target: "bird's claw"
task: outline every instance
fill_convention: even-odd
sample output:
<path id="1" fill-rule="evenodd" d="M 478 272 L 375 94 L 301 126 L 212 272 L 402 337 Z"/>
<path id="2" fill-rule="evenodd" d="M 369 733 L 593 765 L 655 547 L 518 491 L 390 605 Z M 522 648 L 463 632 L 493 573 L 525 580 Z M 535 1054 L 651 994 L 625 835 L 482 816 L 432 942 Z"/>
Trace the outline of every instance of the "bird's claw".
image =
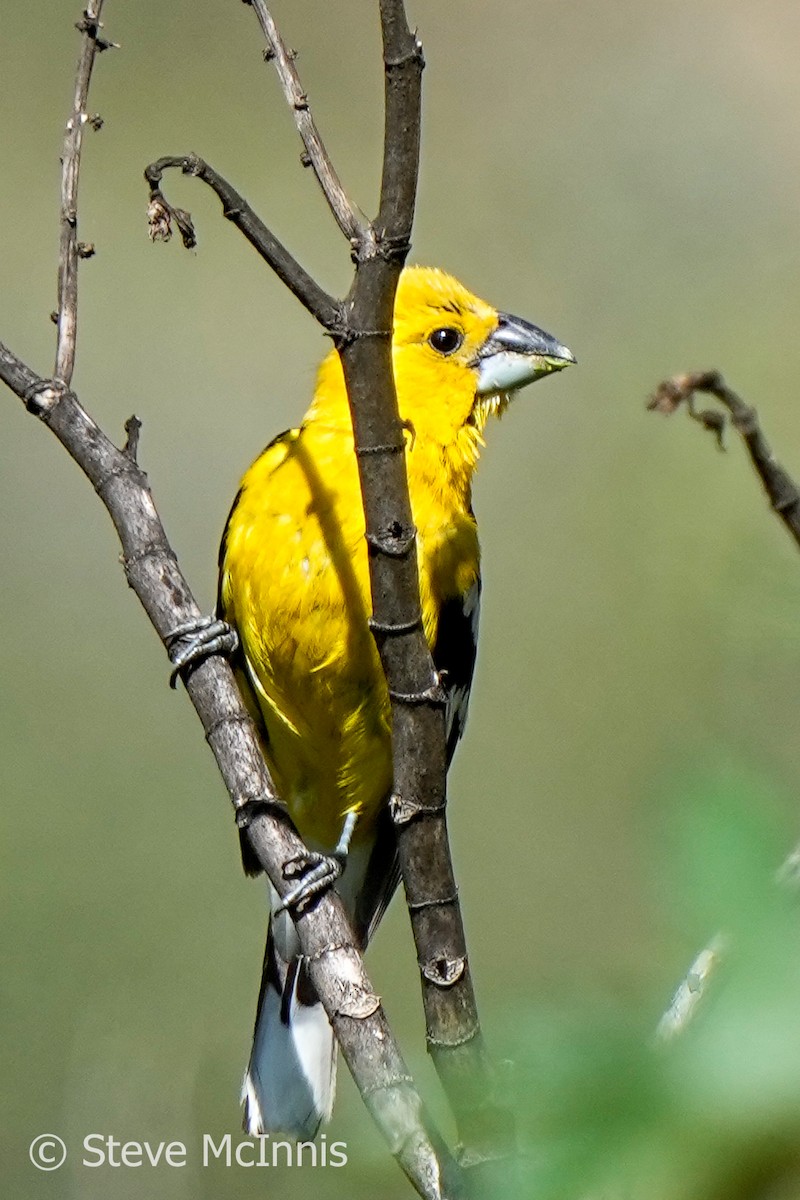
<path id="1" fill-rule="evenodd" d="M 291 859 L 284 865 L 284 878 L 297 880 L 296 884 L 289 890 L 275 909 L 275 914 L 293 909 L 298 913 L 305 911 L 311 901 L 334 884 L 342 874 L 347 856 L 339 852 L 324 854 L 313 851 L 308 851 Z"/>
<path id="2" fill-rule="evenodd" d="M 228 623 L 212 616 L 205 616 L 177 627 L 169 636 L 167 640 L 168 651 L 173 668 L 170 674 L 170 687 L 175 689 L 178 679 L 186 668 L 197 665 L 206 658 L 213 655 L 222 655 L 229 657 L 238 649 L 239 641 L 237 633 Z"/>

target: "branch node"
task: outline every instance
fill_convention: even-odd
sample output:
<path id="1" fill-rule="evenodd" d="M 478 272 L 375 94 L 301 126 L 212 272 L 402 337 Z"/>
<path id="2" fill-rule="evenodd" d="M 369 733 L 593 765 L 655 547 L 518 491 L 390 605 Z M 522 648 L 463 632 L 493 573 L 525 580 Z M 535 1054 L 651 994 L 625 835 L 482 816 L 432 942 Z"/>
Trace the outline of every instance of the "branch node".
<path id="1" fill-rule="evenodd" d="M 355 329 L 344 319 L 329 326 L 326 330 L 327 335 L 330 336 L 337 350 L 340 354 L 358 340 L 364 340 L 372 338 L 390 340 L 392 335 L 391 331 L 376 329 Z"/>
<path id="2" fill-rule="evenodd" d="M 364 1020 L 374 1014 L 380 1006 L 380 996 L 351 981 L 346 981 L 342 991 L 342 997 L 336 1009 L 338 1015 L 357 1020 Z"/>
<path id="3" fill-rule="evenodd" d="M 101 36 L 99 32 L 104 26 L 95 15 L 91 14 L 88 10 L 84 10 L 82 17 L 74 26 L 77 30 L 93 39 L 97 52 L 113 48 L 119 48 L 119 44 L 111 41 Z"/>
<path id="4" fill-rule="evenodd" d="M 406 692 L 389 689 L 389 698 L 397 703 L 409 706 L 418 706 L 428 704 L 435 706 L 444 706 L 446 702 L 445 694 L 437 682 L 423 690 Z M 438 811 L 436 808 L 425 811 Z"/>
<path id="5" fill-rule="evenodd" d="M 778 497 L 772 501 L 772 507 L 776 513 L 780 514 L 789 510 L 796 506 L 800 501 L 800 495 L 797 491 Z"/>
<path id="6" fill-rule="evenodd" d="M 177 559 L 171 548 L 157 541 L 145 541 L 139 550 L 129 556 L 121 555 L 120 557 L 129 585 L 134 586 L 131 576 L 135 568 L 145 561 L 152 558 L 160 558 L 168 560 L 177 565 Z M 114 476 L 115 472 L 111 472 L 107 477 L 99 482 L 96 489 L 98 492 Z"/>
<path id="7" fill-rule="evenodd" d="M 282 818 L 286 817 L 286 808 L 274 798 L 267 795 L 240 797 L 234 800 L 235 807 L 234 812 L 235 821 L 238 828 L 243 831 L 247 830 L 255 819 L 267 815 L 278 815 Z"/>
<path id="8" fill-rule="evenodd" d="M 404 526 L 400 521 L 394 521 L 384 531 L 379 533 L 367 532 L 365 536 L 371 550 L 395 558 L 406 558 L 414 548 L 416 541 L 416 528 L 412 526 Z"/>
<path id="9" fill-rule="evenodd" d="M 307 962 L 320 961 L 329 954 L 333 954 L 341 952 L 353 952 L 355 948 L 352 943 L 346 942 L 332 942 L 323 946 L 312 954 L 302 955 Z"/>
<path id="10" fill-rule="evenodd" d="M 142 426 L 141 420 L 133 414 L 125 422 L 124 427 L 126 438 L 122 451 L 133 463 L 137 463 L 139 437 Z"/>
<path id="11" fill-rule="evenodd" d="M 392 58 L 384 57 L 384 66 L 387 71 L 395 70 L 403 67 L 412 62 L 417 62 L 422 70 L 426 66 L 422 42 L 415 33 L 413 47 L 405 54 Z"/>
<path id="12" fill-rule="evenodd" d="M 66 389 L 65 385 L 60 381 L 54 379 L 38 381 L 23 392 L 22 398 L 28 412 L 42 419 L 50 415 L 61 399 Z"/>
<path id="13" fill-rule="evenodd" d="M 77 31 L 88 35 L 94 39 L 97 35 L 101 26 L 99 19 L 85 9 L 80 20 L 75 22 L 74 26 Z"/>
<path id="14" fill-rule="evenodd" d="M 250 719 L 246 714 L 225 714 L 214 721 L 205 728 L 205 739 L 210 746 L 214 737 L 221 729 L 238 726 L 244 728 L 249 727 Z M 180 627 L 165 636 L 164 641 L 169 655 L 175 640 L 181 636 Z"/>
<path id="15" fill-rule="evenodd" d="M 359 457 L 366 457 L 372 455 L 389 455 L 402 453 L 405 448 L 404 443 L 380 443 L 380 444 L 368 446 L 357 446 L 354 453 Z"/>
<path id="16" fill-rule="evenodd" d="M 413 901 L 407 901 L 407 907 L 410 912 L 424 911 L 429 909 L 449 906 L 457 903 L 459 898 L 457 888 L 456 891 L 445 897 L 434 898 L 412 902 Z"/>
<path id="17" fill-rule="evenodd" d="M 411 247 L 411 243 L 408 235 L 390 235 L 374 228 L 372 238 L 363 237 L 351 242 L 351 261 L 356 265 L 378 258 L 388 262 L 398 262 L 404 264 Z"/>
<path id="18" fill-rule="evenodd" d="M 93 484 L 97 493 L 104 499 L 105 488 L 116 479 L 127 477 L 133 479 L 136 484 L 146 486 L 146 477 L 133 458 L 126 456 L 119 465 L 111 468 Z M 126 566 L 130 564 L 132 560 L 125 560 Z"/>
<path id="19" fill-rule="evenodd" d="M 440 1039 L 428 1033 L 426 1036 L 426 1042 L 429 1049 L 433 1048 L 440 1049 L 454 1049 L 467 1044 L 475 1040 L 481 1036 L 481 1027 L 477 1024 L 462 1036 L 454 1039 Z"/>
<path id="20" fill-rule="evenodd" d="M 424 816 L 436 816 L 444 813 L 446 807 L 444 803 L 433 805 L 423 805 L 407 798 L 396 792 L 391 795 L 389 802 L 390 815 L 394 824 L 400 826 L 405 825 L 417 818 Z M 454 898 L 441 901 L 442 904 L 452 903 Z M 424 900 L 420 905 L 424 907 L 430 903 Z"/>
<path id="21" fill-rule="evenodd" d="M 466 956 L 459 956 L 451 959 L 440 957 L 419 964 L 421 973 L 428 981 L 441 988 L 448 988 L 453 986 L 463 975 L 466 969 Z"/>
<path id="22" fill-rule="evenodd" d="M 405 635 L 422 628 L 423 624 L 421 613 L 416 617 L 408 621 L 396 623 L 381 621 L 370 616 L 368 623 L 373 634 L 386 637 Z"/>

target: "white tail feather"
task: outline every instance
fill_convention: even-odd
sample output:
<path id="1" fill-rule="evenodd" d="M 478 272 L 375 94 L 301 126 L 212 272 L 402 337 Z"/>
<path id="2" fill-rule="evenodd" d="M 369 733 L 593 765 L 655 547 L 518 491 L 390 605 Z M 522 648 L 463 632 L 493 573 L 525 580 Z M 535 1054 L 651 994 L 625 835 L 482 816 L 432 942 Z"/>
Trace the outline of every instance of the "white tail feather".
<path id="1" fill-rule="evenodd" d="M 282 995 L 278 989 L 282 984 L 271 970 L 268 960 L 249 1064 L 243 1081 L 241 1097 L 244 1104 L 244 1128 L 251 1135 L 279 1132 L 302 1140 L 312 1140 L 322 1122 L 330 1119 L 335 1094 L 336 1048 L 333 1032 L 321 1002 L 306 1005 L 297 998 L 297 971 L 290 970 L 283 986 L 290 995 Z"/>
<path id="2" fill-rule="evenodd" d="M 265 957 L 263 980 L 250 1060 L 242 1083 L 241 1098 L 244 1105 L 244 1129 L 250 1134 L 280 1133 L 304 1140 L 313 1139 L 321 1124 L 330 1120 L 335 1094 L 337 1049 L 332 1029 L 321 1002 L 303 1003 L 298 997 L 298 984 L 303 968 L 296 968 L 301 949 L 294 925 L 286 910 L 272 916 Z M 373 847 L 369 844 L 351 849 L 343 876 L 336 885 L 352 917 Z M 279 906 L 279 897 L 270 884 L 271 910 Z M 310 985 L 306 978 L 301 985 L 301 996 L 308 998 Z"/>

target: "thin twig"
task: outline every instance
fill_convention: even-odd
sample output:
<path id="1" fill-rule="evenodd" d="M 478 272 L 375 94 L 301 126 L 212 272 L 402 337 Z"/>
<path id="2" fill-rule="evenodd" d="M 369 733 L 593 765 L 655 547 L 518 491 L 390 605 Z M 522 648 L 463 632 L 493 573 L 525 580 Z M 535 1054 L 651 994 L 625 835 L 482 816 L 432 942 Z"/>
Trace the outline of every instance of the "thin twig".
<path id="1" fill-rule="evenodd" d="M 383 40 L 385 83 L 385 130 L 380 202 L 377 224 L 379 236 L 392 239 L 407 251 L 410 240 L 417 192 L 421 119 L 421 76 L 425 65 L 421 42 L 409 29 L 402 0 L 379 0 Z"/>
<path id="2" fill-rule="evenodd" d="M 199 179 L 214 191 L 222 203 L 224 216 L 243 233 L 261 256 L 306 308 L 327 331 L 335 331 L 341 323 L 341 305 L 313 279 L 268 228 L 242 196 L 216 171 L 196 154 L 166 156 L 147 166 L 144 173 L 150 188 L 149 222 L 152 240 L 168 240 L 171 235 L 171 222 L 177 222 L 185 247 L 194 248 L 195 234 L 190 214 L 169 204 L 159 187 L 165 170 L 174 168 Z"/>
<path id="3" fill-rule="evenodd" d="M 698 954 L 674 994 L 670 1005 L 661 1018 L 657 1027 L 657 1037 L 666 1041 L 684 1030 L 694 1016 L 698 1006 L 707 993 L 711 978 L 727 948 L 726 938 L 720 933 Z M 800 888 L 800 844 L 794 847 L 776 873 L 774 882 L 790 891 L 797 892 Z"/>
<path id="4" fill-rule="evenodd" d="M 699 392 L 714 395 L 729 412 L 732 425 L 741 436 L 772 507 L 783 522 L 796 543 L 800 546 L 800 491 L 792 478 L 776 460 L 760 428 L 757 412 L 728 387 L 720 373 L 715 370 L 677 375 L 661 383 L 648 403 L 648 409 L 670 415 L 684 403 L 690 416 L 714 433 L 721 446 L 726 417 L 713 410 L 698 411 L 694 403 L 694 393 Z"/>
<path id="5" fill-rule="evenodd" d="M 311 166 L 322 189 L 331 212 L 347 240 L 363 243 L 372 238 L 368 220 L 351 201 L 341 183 L 318 131 L 312 114 L 307 95 L 302 86 L 294 62 L 294 54 L 287 48 L 266 4 L 261 0 L 245 0 L 253 7 L 267 42 L 264 58 L 274 63 L 287 102 L 294 116 L 295 123 L 305 148 L 304 164 Z"/>
<path id="6" fill-rule="evenodd" d="M 713 395 L 726 408 L 731 423 L 741 436 L 773 510 L 780 518 L 795 541 L 800 547 L 800 491 L 792 478 L 776 460 L 759 424 L 757 412 L 730 389 L 718 370 L 679 374 L 661 382 L 648 402 L 648 410 L 672 415 L 683 405 L 691 418 L 713 434 L 720 448 L 724 449 L 726 416 L 714 409 L 697 409 L 695 393 Z M 667 1039 L 683 1031 L 693 1017 L 700 1002 L 707 992 L 709 981 L 719 962 L 724 943 L 719 933 L 698 955 L 674 995 L 670 1006 L 659 1022 L 658 1036 Z M 799 875 L 800 847 L 795 847 L 777 874 L 777 882 L 796 888 Z"/>
<path id="7" fill-rule="evenodd" d="M 69 386 L 73 376 L 77 340 L 78 258 L 91 256 L 77 238 L 77 202 L 81 153 L 84 131 L 87 124 L 98 130 L 102 122 L 98 116 L 90 117 L 87 111 L 88 94 L 95 57 L 99 51 L 109 48 L 114 44 L 99 36 L 100 20 L 104 0 L 88 0 L 83 16 L 75 27 L 83 34 L 77 68 L 72 111 L 65 127 L 62 157 L 59 263 L 57 293 L 57 342 L 54 377 Z"/>

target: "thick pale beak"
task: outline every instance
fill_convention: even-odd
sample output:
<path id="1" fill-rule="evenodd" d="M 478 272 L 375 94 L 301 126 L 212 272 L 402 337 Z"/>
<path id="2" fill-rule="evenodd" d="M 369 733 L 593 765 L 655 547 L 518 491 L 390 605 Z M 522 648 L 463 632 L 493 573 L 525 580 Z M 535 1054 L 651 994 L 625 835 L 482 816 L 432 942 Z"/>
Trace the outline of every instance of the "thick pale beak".
<path id="1" fill-rule="evenodd" d="M 544 376 L 577 362 L 571 351 L 549 334 L 523 319 L 500 313 L 497 327 L 484 344 L 473 365 L 478 367 L 478 384 L 475 395 L 483 396 L 509 392 L 520 388 Z"/>

